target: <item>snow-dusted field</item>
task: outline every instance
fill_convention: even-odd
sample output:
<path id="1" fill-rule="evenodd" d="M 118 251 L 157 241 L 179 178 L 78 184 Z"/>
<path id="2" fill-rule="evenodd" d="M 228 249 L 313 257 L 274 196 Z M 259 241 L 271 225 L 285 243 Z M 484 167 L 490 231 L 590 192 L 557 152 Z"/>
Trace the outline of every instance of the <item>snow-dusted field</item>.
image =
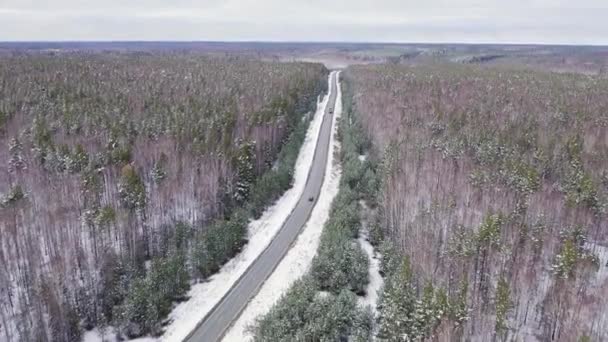
<path id="1" fill-rule="evenodd" d="M 182 342 L 212 308 L 219 302 L 232 286 L 269 244 L 281 227 L 303 193 L 311 165 L 323 118 L 329 98 L 329 93 L 317 104 L 317 109 L 308 129 L 306 137 L 298 155 L 295 167 L 293 186 L 282 195 L 277 202 L 267 209 L 259 219 L 251 222 L 248 227 L 248 242 L 240 253 L 221 268 L 219 272 L 209 278 L 206 282 L 193 285 L 188 294 L 189 299 L 178 304 L 173 310 L 169 316 L 170 323 L 166 326 L 164 334 L 159 339 L 150 338 L 138 339 L 132 341 L 143 342 L 155 341 Z M 108 338 L 103 338 L 98 330 L 94 330 L 85 334 L 85 342 L 91 342 L 114 341 Z M 330 78 L 328 78 L 328 89 L 331 89 Z"/>
<path id="2" fill-rule="evenodd" d="M 252 324 L 258 316 L 266 314 L 294 282 L 305 274 L 309 268 L 317 249 L 324 224 L 328 219 L 332 201 L 338 193 L 341 174 L 340 166 L 334 155 L 339 151 L 339 144 L 335 137 L 337 129 L 336 121 L 342 113 L 342 104 L 340 83 L 338 83 L 338 90 L 332 125 L 332 134 L 330 142 L 331 150 L 328 156 L 328 160 L 325 172 L 325 176 L 320 195 L 308 221 L 294 244 L 272 274 L 266 281 L 258 293 L 247 306 L 240 316 L 224 337 L 223 342 L 236 342 L 252 340 L 253 336 L 247 332 L 248 326 Z"/>

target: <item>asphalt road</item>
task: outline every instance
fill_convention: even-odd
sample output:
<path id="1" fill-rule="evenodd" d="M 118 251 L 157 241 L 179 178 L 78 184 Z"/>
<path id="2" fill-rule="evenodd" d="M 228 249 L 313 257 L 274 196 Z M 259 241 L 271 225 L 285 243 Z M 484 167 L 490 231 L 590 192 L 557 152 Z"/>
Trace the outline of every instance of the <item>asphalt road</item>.
<path id="1" fill-rule="evenodd" d="M 332 129 L 333 111 L 335 105 L 337 94 L 336 72 L 331 72 L 330 98 L 326 108 L 311 167 L 303 194 L 277 234 L 269 245 L 221 300 L 201 322 L 195 330 L 185 340 L 189 342 L 210 342 L 219 341 L 231 325 L 235 321 L 251 299 L 255 296 L 265 280 L 269 277 L 290 248 L 308 219 L 320 193 L 326 168 L 329 150 L 329 146 Z"/>

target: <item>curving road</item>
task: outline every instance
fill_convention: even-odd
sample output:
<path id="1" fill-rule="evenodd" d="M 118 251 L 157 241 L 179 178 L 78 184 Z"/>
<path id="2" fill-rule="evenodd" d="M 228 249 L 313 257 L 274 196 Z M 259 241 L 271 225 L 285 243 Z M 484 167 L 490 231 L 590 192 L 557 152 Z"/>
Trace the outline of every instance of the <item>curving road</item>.
<path id="1" fill-rule="evenodd" d="M 214 342 L 220 340 L 235 319 L 236 320 L 247 304 L 256 294 L 264 282 L 272 273 L 298 236 L 309 217 L 316 201 L 319 196 L 324 177 L 329 150 L 329 146 L 332 129 L 333 113 L 336 101 L 337 91 L 337 72 L 331 72 L 330 77 L 330 85 L 329 101 L 326 107 L 311 167 L 303 194 L 277 234 L 268 246 L 237 281 L 228 292 L 212 310 L 207 314 L 194 331 L 189 334 L 185 341 L 192 342 Z"/>

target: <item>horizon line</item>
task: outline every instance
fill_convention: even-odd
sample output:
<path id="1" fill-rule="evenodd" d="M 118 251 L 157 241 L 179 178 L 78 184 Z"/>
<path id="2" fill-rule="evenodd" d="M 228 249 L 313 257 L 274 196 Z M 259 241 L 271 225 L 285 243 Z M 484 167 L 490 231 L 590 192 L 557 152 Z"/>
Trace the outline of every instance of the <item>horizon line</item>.
<path id="1" fill-rule="evenodd" d="M 29 44 L 44 43 L 48 44 L 85 43 L 104 43 L 108 44 L 117 43 L 198 43 L 235 44 L 315 44 L 330 45 L 334 44 L 371 45 L 439 45 L 490 45 L 513 46 L 532 46 L 565 47 L 608 47 L 608 43 L 574 43 L 570 42 L 566 43 L 532 42 L 518 42 L 514 41 L 506 42 L 474 42 L 452 41 L 439 41 L 435 42 L 413 41 L 318 41 L 312 40 L 308 41 L 302 40 L 159 40 L 137 39 L 130 40 L 116 39 L 98 39 L 84 40 L 61 39 L 57 40 L 0 40 L 0 45 L 5 44 Z"/>

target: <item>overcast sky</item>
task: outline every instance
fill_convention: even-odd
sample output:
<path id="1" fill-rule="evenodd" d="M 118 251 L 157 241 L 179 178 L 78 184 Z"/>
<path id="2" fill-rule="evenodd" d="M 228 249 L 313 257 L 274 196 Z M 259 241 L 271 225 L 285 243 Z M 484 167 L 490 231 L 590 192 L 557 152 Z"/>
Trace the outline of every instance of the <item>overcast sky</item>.
<path id="1" fill-rule="evenodd" d="M 439 42 L 604 44 L 608 46 L 608 0 L 361 0 L 79 0 L 0 0 L 0 41 L 39 40 L 140 40 L 319 41 Z"/>

